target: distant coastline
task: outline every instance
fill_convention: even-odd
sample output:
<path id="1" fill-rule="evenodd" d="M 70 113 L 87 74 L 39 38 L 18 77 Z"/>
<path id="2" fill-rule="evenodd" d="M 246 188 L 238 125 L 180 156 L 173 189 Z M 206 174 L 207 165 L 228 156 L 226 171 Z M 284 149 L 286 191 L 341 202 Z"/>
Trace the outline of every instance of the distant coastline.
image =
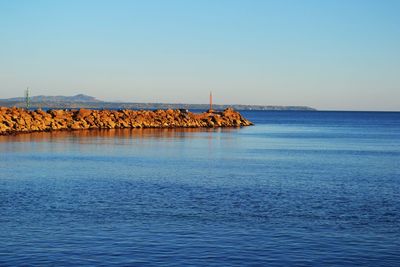
<path id="1" fill-rule="evenodd" d="M 120 109 L 127 109 L 138 110 L 142 109 L 146 110 L 167 109 L 179 109 L 202 110 L 207 110 L 210 106 L 207 104 L 198 104 L 176 103 L 145 103 L 123 102 L 111 102 L 98 100 L 94 97 L 81 94 L 73 96 L 33 96 L 30 100 L 30 107 L 33 109 L 45 108 L 46 109 L 76 109 L 80 108 L 93 109 L 107 109 L 111 110 Z M 252 105 L 234 104 L 230 105 L 214 104 L 213 107 L 217 110 L 223 110 L 229 107 L 239 111 L 252 110 L 284 110 L 307 111 L 315 111 L 316 109 L 306 106 L 287 106 L 265 105 Z M 16 98 L 0 99 L 0 106 L 7 107 L 26 107 L 25 98 L 21 97 Z"/>

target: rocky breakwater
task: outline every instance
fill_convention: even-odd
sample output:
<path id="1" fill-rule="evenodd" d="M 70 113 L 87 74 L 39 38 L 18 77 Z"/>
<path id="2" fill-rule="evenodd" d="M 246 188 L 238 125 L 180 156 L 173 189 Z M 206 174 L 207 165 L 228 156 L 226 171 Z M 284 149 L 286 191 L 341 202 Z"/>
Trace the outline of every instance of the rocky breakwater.
<path id="1" fill-rule="evenodd" d="M 210 127 L 239 127 L 252 125 L 252 123 L 244 118 L 240 113 L 229 108 L 221 112 L 192 113 L 185 110 L 158 110 L 154 111 L 140 110 L 89 110 L 85 109 L 73 110 L 51 110 L 47 111 L 39 110 L 31 111 L 19 108 L 12 108 L 0 107 L 0 135 L 14 134 L 32 132 L 62 130 L 97 129 L 138 128 L 170 128 L 181 127 L 185 128 Z"/>

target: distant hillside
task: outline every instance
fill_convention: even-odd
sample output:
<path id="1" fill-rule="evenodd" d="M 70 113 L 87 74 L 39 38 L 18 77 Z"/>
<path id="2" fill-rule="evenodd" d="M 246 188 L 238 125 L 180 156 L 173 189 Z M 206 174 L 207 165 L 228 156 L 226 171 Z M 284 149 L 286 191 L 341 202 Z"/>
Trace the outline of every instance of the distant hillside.
<path id="1" fill-rule="evenodd" d="M 173 109 L 186 109 L 207 110 L 210 106 L 207 104 L 183 104 L 169 103 L 142 103 L 120 102 L 110 102 L 100 101 L 94 97 L 81 94 L 73 96 L 46 96 L 42 95 L 38 96 L 32 96 L 30 99 L 32 109 L 42 108 L 59 109 L 76 109 L 80 108 L 97 109 Z M 231 107 L 237 110 L 299 110 L 310 111 L 315 109 L 305 106 L 284 106 L 262 105 L 244 105 L 240 104 L 224 105 L 214 104 L 213 108 L 217 110 L 222 110 L 228 107 Z M 21 97 L 16 98 L 0 99 L 0 106 L 13 107 L 11 106 L 21 107 L 25 107 L 25 98 Z"/>
<path id="2" fill-rule="evenodd" d="M 30 101 L 33 102 L 102 102 L 94 97 L 82 94 L 77 94 L 79 95 L 69 96 L 43 96 L 45 95 L 34 96 L 30 97 Z M 0 99 L 0 101 L 20 102 L 24 102 L 26 98 L 22 97 L 15 97 L 17 98 Z"/>

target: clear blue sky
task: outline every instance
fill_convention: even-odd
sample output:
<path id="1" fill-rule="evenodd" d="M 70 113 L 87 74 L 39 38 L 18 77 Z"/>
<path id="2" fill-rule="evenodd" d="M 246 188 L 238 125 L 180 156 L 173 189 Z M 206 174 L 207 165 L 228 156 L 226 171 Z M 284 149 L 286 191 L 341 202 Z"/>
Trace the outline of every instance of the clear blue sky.
<path id="1" fill-rule="evenodd" d="M 363 110 L 400 110 L 400 0 L 338 0 L 292 1 L 206 0 L 190 1 L 186 0 L 100 1 L 36 1 L 0 0 L 0 99 L 22 95 L 25 88 L 30 85 L 33 95 L 70 95 L 81 93 L 92 95 L 104 100 L 142 102 L 207 103 L 208 93 L 212 88 L 217 103 L 234 104 L 306 105 L 322 109 Z"/>

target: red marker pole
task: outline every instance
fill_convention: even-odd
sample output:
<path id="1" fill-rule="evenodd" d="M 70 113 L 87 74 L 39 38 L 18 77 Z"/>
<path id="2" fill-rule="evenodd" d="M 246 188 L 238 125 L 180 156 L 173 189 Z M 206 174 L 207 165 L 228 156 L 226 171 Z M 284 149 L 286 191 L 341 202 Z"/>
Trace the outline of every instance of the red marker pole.
<path id="1" fill-rule="evenodd" d="M 209 109 L 211 113 L 212 109 L 212 93 L 210 90 L 210 109 Z"/>

